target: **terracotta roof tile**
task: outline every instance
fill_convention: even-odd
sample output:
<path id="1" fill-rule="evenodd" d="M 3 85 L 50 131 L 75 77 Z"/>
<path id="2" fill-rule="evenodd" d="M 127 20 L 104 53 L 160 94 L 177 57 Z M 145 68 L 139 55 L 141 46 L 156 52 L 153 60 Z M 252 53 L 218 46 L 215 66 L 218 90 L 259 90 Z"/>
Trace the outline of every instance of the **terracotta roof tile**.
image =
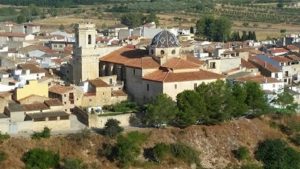
<path id="1" fill-rule="evenodd" d="M 295 55 L 288 55 L 287 57 L 292 60 L 295 61 L 300 61 L 300 57 Z"/>
<path id="2" fill-rule="evenodd" d="M 5 37 L 24 37 L 27 35 L 23 33 L 9 32 L 0 32 L 0 36 Z"/>
<path id="3" fill-rule="evenodd" d="M 29 111 L 40 110 L 44 110 L 49 109 L 47 105 L 43 103 L 35 103 L 31 104 L 25 104 L 21 105 L 25 111 Z"/>
<path id="4" fill-rule="evenodd" d="M 51 107 L 49 106 L 62 106 L 63 105 L 61 101 L 57 99 L 53 99 L 49 100 L 47 100 L 44 102 L 47 106 Z"/>
<path id="5" fill-rule="evenodd" d="M 269 50 L 273 53 L 288 53 L 288 50 L 287 50 L 283 48 L 273 48 Z"/>
<path id="6" fill-rule="evenodd" d="M 152 81 L 165 82 L 175 82 L 188 81 L 203 80 L 216 79 L 220 79 L 224 78 L 224 76 L 219 74 L 214 73 L 202 70 L 191 72 L 173 73 L 173 72 L 161 69 L 160 69 L 143 77 L 143 79 Z"/>
<path id="7" fill-rule="evenodd" d="M 250 60 L 249 61 L 255 65 L 259 67 L 258 68 L 264 69 L 269 71 L 270 72 L 280 72 L 280 69 L 279 69 L 275 67 L 271 64 L 267 62 L 261 61 L 263 60 L 256 58 L 258 57 L 252 57 L 248 59 Z"/>
<path id="8" fill-rule="evenodd" d="M 130 59 L 139 58 L 146 56 L 147 56 L 148 52 L 145 50 L 138 49 L 126 47 L 124 47 L 122 48 L 117 50 L 99 59 L 101 60 L 99 61 L 108 62 L 119 64 L 124 64 L 130 60 Z"/>
<path id="9" fill-rule="evenodd" d="M 94 86 L 97 87 L 110 87 L 109 84 L 108 84 L 102 80 L 100 79 L 92 79 L 94 80 L 89 80 L 89 83 Z"/>
<path id="10" fill-rule="evenodd" d="M 285 47 L 289 50 L 299 50 L 299 47 L 298 47 L 294 45 L 288 45 Z"/>
<path id="11" fill-rule="evenodd" d="M 30 70 L 31 73 L 44 73 L 48 72 L 46 70 L 41 68 L 34 64 L 28 63 L 24 63 L 26 64 L 19 64 L 18 67 L 20 69 L 26 70 Z"/>
<path id="12" fill-rule="evenodd" d="M 70 86 L 55 85 L 49 88 L 49 92 L 60 94 L 62 94 L 73 90 L 74 88 Z"/>
<path id="13" fill-rule="evenodd" d="M 158 68 L 160 65 L 151 57 L 143 57 L 141 58 L 135 58 L 131 59 L 124 64 L 129 67 L 141 68 L 145 69 Z"/>
<path id="14" fill-rule="evenodd" d="M 116 90 L 112 91 L 112 96 L 127 96 L 127 94 L 122 90 Z"/>
<path id="15" fill-rule="evenodd" d="M 248 69 L 252 69 L 257 67 L 254 65 L 252 65 L 254 64 L 243 59 L 241 59 L 241 66 L 247 68 Z"/>
<path id="16" fill-rule="evenodd" d="M 288 58 L 283 56 L 275 56 L 271 58 L 276 61 L 282 63 L 289 62 L 292 60 Z"/>
<path id="17" fill-rule="evenodd" d="M 164 64 L 161 66 L 164 67 L 174 69 L 196 69 L 200 67 L 200 65 L 180 58 L 172 58 L 170 59 Z"/>

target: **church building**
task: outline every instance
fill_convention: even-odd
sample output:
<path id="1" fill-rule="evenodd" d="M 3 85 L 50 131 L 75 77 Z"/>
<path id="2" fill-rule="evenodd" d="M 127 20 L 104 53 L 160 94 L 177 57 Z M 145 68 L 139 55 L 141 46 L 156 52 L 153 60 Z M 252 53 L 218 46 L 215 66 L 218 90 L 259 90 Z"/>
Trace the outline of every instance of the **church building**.
<path id="1" fill-rule="evenodd" d="M 167 30 L 164 30 L 156 35 L 153 39 L 147 50 L 137 49 L 133 47 L 124 47 L 105 56 L 100 58 L 100 76 L 104 76 L 117 75 L 117 79 L 125 82 L 125 90 L 131 99 L 139 103 L 143 103 L 148 102 L 155 98 L 158 94 L 165 93 L 175 100 L 177 95 L 185 90 L 193 90 L 202 83 L 209 83 L 219 79 L 224 80 L 225 76 L 201 69 L 202 64 L 203 63 L 193 56 L 187 56 L 181 53 L 181 46 L 176 36 Z"/>

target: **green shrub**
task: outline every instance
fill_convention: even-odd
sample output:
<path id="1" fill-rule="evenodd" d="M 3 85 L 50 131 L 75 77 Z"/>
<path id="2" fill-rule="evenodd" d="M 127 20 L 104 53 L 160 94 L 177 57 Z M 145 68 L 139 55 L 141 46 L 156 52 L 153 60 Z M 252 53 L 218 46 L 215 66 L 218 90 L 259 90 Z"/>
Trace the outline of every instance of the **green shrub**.
<path id="1" fill-rule="evenodd" d="M 30 150 L 24 154 L 22 159 L 26 166 L 26 169 L 47 169 L 57 167 L 59 163 L 60 158 L 59 154 L 55 153 L 51 151 L 44 150 L 39 148 L 35 148 Z"/>
<path id="2" fill-rule="evenodd" d="M 233 152 L 235 156 L 235 158 L 237 158 L 239 160 L 245 160 L 249 158 L 249 151 L 247 147 L 239 147 L 238 149 L 233 151 Z"/>
<path id="3" fill-rule="evenodd" d="M 2 134 L 0 131 L 0 143 L 1 143 L 10 138 L 10 135 L 6 134 L 8 133 Z"/>
<path id="4" fill-rule="evenodd" d="M 202 166 L 200 164 L 199 153 L 190 147 L 181 143 L 168 144 L 162 143 L 158 143 L 153 148 L 146 150 L 148 149 L 146 149 L 144 154 L 146 158 L 159 163 L 163 160 L 168 157 L 172 157 L 185 162 L 185 163 L 192 164 L 196 164 L 198 168 Z"/>
<path id="5" fill-rule="evenodd" d="M 294 149 L 288 146 L 287 143 L 279 139 L 274 139 L 276 140 L 266 140 L 260 143 L 255 154 L 256 159 L 262 161 L 264 165 L 264 169 L 300 169 L 300 153 Z"/>
<path id="6" fill-rule="evenodd" d="M 138 107 L 136 103 L 128 101 L 122 101 L 122 102 L 112 105 L 102 107 L 104 108 L 102 109 L 108 110 L 114 112 L 131 112 L 136 111 Z"/>
<path id="7" fill-rule="evenodd" d="M 38 132 L 34 132 L 31 137 L 33 139 L 49 138 L 50 138 L 50 136 L 51 130 L 47 127 L 46 127 L 42 130 L 44 131 Z"/>
<path id="8" fill-rule="evenodd" d="M 246 163 L 248 164 L 244 164 L 238 169 L 263 169 L 263 167 L 262 166 L 255 163 Z"/>
<path id="9" fill-rule="evenodd" d="M 140 133 L 136 131 L 128 133 L 125 137 L 122 135 L 118 136 L 116 145 L 114 146 L 109 145 L 111 144 L 106 144 L 103 146 L 103 150 L 102 154 L 106 156 L 109 160 L 117 160 L 120 167 L 126 167 L 133 163 L 141 153 L 141 146 L 147 138 L 147 135 L 143 133 Z"/>
<path id="10" fill-rule="evenodd" d="M 119 126 L 120 122 L 118 120 L 114 119 L 109 119 L 106 123 L 104 129 L 103 128 L 103 133 L 104 135 L 109 137 L 112 138 L 116 137 L 118 135 L 124 130 L 123 128 Z"/>
<path id="11" fill-rule="evenodd" d="M 86 165 L 84 164 L 83 163 L 81 160 L 77 159 L 72 159 L 68 158 L 70 159 L 66 159 L 65 158 L 64 163 L 61 169 L 87 169 Z"/>
<path id="12" fill-rule="evenodd" d="M 4 151 L 0 151 L 0 163 L 6 160 L 7 159 L 7 155 Z"/>
<path id="13" fill-rule="evenodd" d="M 166 144 L 162 143 L 158 143 L 160 144 L 156 144 L 153 148 L 152 150 L 153 152 L 153 157 L 156 161 L 160 162 L 162 160 L 169 154 L 170 154 L 170 146 Z"/>
<path id="14" fill-rule="evenodd" d="M 300 132 L 300 122 L 296 120 L 288 120 L 287 123 L 286 122 L 288 128 L 289 128 L 294 132 Z"/>
<path id="15" fill-rule="evenodd" d="M 192 148 L 188 146 L 181 143 L 170 144 L 170 149 L 171 153 L 175 158 L 180 159 L 189 164 L 193 164 L 194 162 L 197 166 L 201 166 L 200 165 L 199 153 Z"/>

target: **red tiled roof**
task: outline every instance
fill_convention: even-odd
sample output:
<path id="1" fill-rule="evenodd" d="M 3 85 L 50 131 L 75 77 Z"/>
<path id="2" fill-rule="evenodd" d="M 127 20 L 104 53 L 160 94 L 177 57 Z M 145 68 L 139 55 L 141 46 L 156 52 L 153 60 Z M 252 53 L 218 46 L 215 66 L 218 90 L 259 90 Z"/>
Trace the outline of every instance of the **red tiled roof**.
<path id="1" fill-rule="evenodd" d="M 283 48 L 274 48 L 269 50 L 273 53 L 286 53 L 289 51 Z"/>
<path id="2" fill-rule="evenodd" d="M 174 69 L 196 69 L 200 67 L 200 65 L 198 64 L 196 64 L 192 62 L 184 60 L 180 58 L 172 58 L 170 59 L 164 64 L 161 66 L 164 67 Z"/>
<path id="3" fill-rule="evenodd" d="M 146 56 L 147 56 L 148 52 L 145 50 L 138 49 L 126 47 L 124 47 L 122 48 L 117 50 L 99 59 L 101 60 L 99 61 L 108 62 L 119 64 L 124 64 L 130 60 L 130 59 L 139 58 Z"/>
<path id="4" fill-rule="evenodd" d="M 258 75 L 260 76 L 250 76 L 238 78 L 235 80 L 240 81 L 249 81 L 256 82 L 260 84 L 269 83 L 279 83 L 280 81 L 274 78 L 262 76 Z"/>
<path id="5" fill-rule="evenodd" d="M 89 83 L 95 87 L 109 87 L 109 85 L 105 82 L 102 80 L 98 78 L 98 79 L 89 80 Z"/>
<path id="6" fill-rule="evenodd" d="M 295 55 L 288 55 L 287 57 L 292 60 L 295 61 L 300 61 L 300 57 L 299 57 Z"/>
<path id="7" fill-rule="evenodd" d="M 214 73 L 202 70 L 197 71 L 193 72 L 186 72 L 178 73 L 174 73 L 170 71 L 160 69 L 143 77 L 144 80 L 156 81 L 161 82 L 172 82 L 191 81 L 200 80 L 219 79 L 224 78 L 224 76 L 219 74 Z"/>
<path id="8" fill-rule="evenodd" d="M 285 47 L 289 50 L 299 50 L 299 48 L 297 46 L 293 45 L 288 45 Z"/>
<path id="9" fill-rule="evenodd" d="M 0 36 L 5 37 L 24 37 L 27 35 L 23 33 L 9 32 L 0 32 Z"/>
<path id="10" fill-rule="evenodd" d="M 140 58 L 135 58 L 131 59 L 124 64 L 129 67 L 140 68 L 145 69 L 158 68 L 160 65 L 151 57 L 144 57 Z"/>
<path id="11" fill-rule="evenodd" d="M 275 67 L 271 64 L 267 62 L 262 61 L 262 60 L 255 57 L 251 57 L 250 59 L 249 57 L 249 61 L 255 65 L 259 66 L 261 68 L 269 71 L 270 72 L 280 72 L 280 71 L 279 69 Z"/>
<path id="12" fill-rule="evenodd" d="M 41 68 L 34 64 L 28 63 L 24 63 L 26 64 L 19 64 L 17 67 L 24 70 L 30 70 L 31 73 L 46 73 L 46 70 Z"/>
<path id="13" fill-rule="evenodd" d="M 47 106 L 51 107 L 49 106 L 62 106 L 63 105 L 61 101 L 57 99 L 53 99 L 49 100 L 47 100 L 44 102 Z"/>
<path id="14" fill-rule="evenodd" d="M 74 88 L 71 86 L 65 86 L 59 85 L 55 85 L 49 88 L 49 92 L 60 94 L 61 94 L 72 91 Z"/>
<path id="15" fill-rule="evenodd" d="M 283 56 L 276 56 L 271 58 L 276 61 L 282 63 L 289 62 L 292 60 L 288 58 Z"/>
<path id="16" fill-rule="evenodd" d="M 122 90 L 113 90 L 112 92 L 112 96 L 127 96 L 127 94 Z"/>
<path id="17" fill-rule="evenodd" d="M 244 68 L 251 69 L 256 68 L 256 66 L 254 65 L 252 65 L 254 64 L 243 59 L 241 59 L 241 67 L 246 67 Z"/>
<path id="18" fill-rule="evenodd" d="M 43 103 L 34 103 L 32 104 L 23 104 L 22 107 L 23 107 L 25 111 L 29 111 L 40 110 L 44 110 L 49 109 L 47 105 Z"/>

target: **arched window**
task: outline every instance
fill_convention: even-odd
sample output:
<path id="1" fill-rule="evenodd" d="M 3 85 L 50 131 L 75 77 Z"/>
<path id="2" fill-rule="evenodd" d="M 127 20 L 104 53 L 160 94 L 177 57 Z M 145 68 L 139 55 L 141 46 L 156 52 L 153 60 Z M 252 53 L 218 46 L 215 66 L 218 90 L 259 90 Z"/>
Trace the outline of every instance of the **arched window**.
<path id="1" fill-rule="evenodd" d="M 164 55 L 165 53 L 165 51 L 163 50 L 161 50 L 161 55 Z"/>
<path id="2" fill-rule="evenodd" d="M 92 42 L 92 40 L 91 35 L 88 35 L 88 44 L 91 44 Z"/>
<path id="3" fill-rule="evenodd" d="M 176 50 L 174 48 L 172 51 L 173 56 L 176 52 Z"/>

